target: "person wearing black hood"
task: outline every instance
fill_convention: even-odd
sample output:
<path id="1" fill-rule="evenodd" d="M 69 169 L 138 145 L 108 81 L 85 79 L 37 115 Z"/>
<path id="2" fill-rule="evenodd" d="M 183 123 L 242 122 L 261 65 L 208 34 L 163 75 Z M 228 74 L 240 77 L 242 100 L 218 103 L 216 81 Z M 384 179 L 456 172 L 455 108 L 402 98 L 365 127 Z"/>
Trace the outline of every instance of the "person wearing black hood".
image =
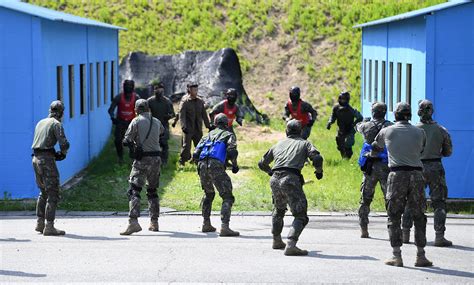
<path id="1" fill-rule="evenodd" d="M 350 98 L 350 92 L 342 92 L 338 98 L 338 103 L 333 107 L 332 114 L 327 124 L 327 129 L 330 130 L 332 124 L 337 121 L 338 129 L 336 139 L 337 147 L 341 154 L 342 158 L 349 159 L 351 158 L 353 153 L 352 148 L 355 142 L 354 138 L 355 132 L 355 127 L 357 123 L 361 122 L 363 118 L 359 111 L 355 109 L 349 104 Z"/>
<path id="2" fill-rule="evenodd" d="M 241 127 L 242 125 L 243 115 L 240 110 L 239 105 L 236 103 L 238 96 L 236 89 L 232 88 L 228 88 L 224 93 L 226 99 L 220 102 L 214 106 L 212 110 L 209 114 L 210 122 L 214 122 L 215 115 L 222 113 L 226 115 L 228 119 L 228 130 L 234 133 L 233 124 L 234 119 Z"/>
<path id="3" fill-rule="evenodd" d="M 141 97 L 134 92 L 135 84 L 133 80 L 124 80 L 123 85 L 123 92 L 118 95 L 114 97 L 108 110 L 112 122 L 115 126 L 114 137 L 114 142 L 119 160 L 119 164 L 123 162 L 123 148 L 122 141 L 125 135 L 125 133 L 130 123 L 135 117 L 135 102 Z M 115 109 L 117 106 L 117 112 L 115 116 Z"/>
<path id="4" fill-rule="evenodd" d="M 300 94 L 301 92 L 299 86 L 292 86 L 289 90 L 289 98 L 284 110 L 283 119 L 287 121 L 295 119 L 301 122 L 302 128 L 302 138 L 307 139 L 310 135 L 312 127 L 317 118 L 317 111 L 309 103 L 304 101 L 300 99 Z"/>

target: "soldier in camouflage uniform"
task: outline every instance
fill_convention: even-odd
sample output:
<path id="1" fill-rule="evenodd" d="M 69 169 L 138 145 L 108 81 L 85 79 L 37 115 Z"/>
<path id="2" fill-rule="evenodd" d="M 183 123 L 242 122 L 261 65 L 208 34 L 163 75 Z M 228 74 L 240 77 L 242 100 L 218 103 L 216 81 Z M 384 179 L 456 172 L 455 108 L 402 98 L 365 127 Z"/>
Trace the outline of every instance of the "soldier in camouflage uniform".
<path id="1" fill-rule="evenodd" d="M 358 123 L 356 127 L 358 132 L 362 134 L 365 140 L 359 160 L 359 163 L 364 174 L 360 189 L 361 193 L 359 213 L 359 221 L 361 229 L 361 238 L 369 238 L 368 227 L 369 220 L 368 216 L 370 212 L 370 206 L 373 199 L 377 183 L 379 182 L 385 199 L 386 191 L 386 184 L 389 171 L 386 151 L 378 152 L 372 149 L 371 145 L 381 129 L 394 124 L 384 119 L 387 111 L 387 106 L 383 103 L 377 102 L 372 105 L 372 113 L 373 119 Z"/>
<path id="2" fill-rule="evenodd" d="M 388 231 L 393 253 L 393 257 L 385 261 L 386 265 L 403 267 L 403 262 L 401 254 L 402 239 L 401 222 L 401 217 L 406 205 L 412 212 L 414 217 L 415 231 L 415 243 L 417 247 L 417 254 L 415 266 L 420 267 L 432 266 L 432 262 L 426 258 L 424 248 L 426 245 L 426 214 L 425 216 L 426 205 L 424 193 L 424 180 L 423 182 L 421 155 L 426 143 L 426 137 L 425 132 L 421 129 L 411 125 L 409 121 L 411 118 L 411 108 L 409 104 L 403 102 L 398 103 L 394 113 L 396 124 L 382 129 L 376 137 L 372 145 L 375 150 L 380 151 L 386 146 L 388 151 L 388 160 L 390 171 L 387 182 L 387 192 L 386 196 L 388 221 Z"/>
<path id="3" fill-rule="evenodd" d="M 221 219 L 222 223 L 220 236 L 239 236 L 239 232 L 230 229 L 229 225 L 231 214 L 231 209 L 235 199 L 232 193 L 232 183 L 230 178 L 225 171 L 225 161 L 227 157 L 232 163 L 232 171 L 234 174 L 238 172 L 237 157 L 238 155 L 235 135 L 227 130 L 228 123 L 228 119 L 226 115 L 222 113 L 214 117 L 215 129 L 201 139 L 193 154 L 193 160 L 197 163 L 197 167 L 204 195 L 201 203 L 202 209 L 203 223 L 202 232 L 215 232 L 216 228 L 211 225 L 210 218 L 212 205 L 215 195 L 214 187 L 216 188 L 220 196 L 223 200 L 221 210 Z"/>
<path id="4" fill-rule="evenodd" d="M 40 191 L 36 206 L 37 222 L 35 230 L 46 236 L 55 235 L 64 235 L 65 231 L 59 230 L 54 227 L 55 213 L 60 197 L 59 173 L 56 165 L 56 161 L 61 161 L 65 158 L 70 145 L 66 138 L 64 130 L 61 121 L 64 111 L 64 107 L 61 101 L 53 101 L 50 106 L 48 118 L 43 119 L 36 125 L 32 147 L 33 151 L 33 155 L 32 162 L 37 185 Z M 59 142 L 60 151 L 56 152 L 54 147 Z"/>
<path id="5" fill-rule="evenodd" d="M 146 186 L 149 209 L 150 221 L 149 231 L 159 231 L 158 219 L 160 210 L 159 199 L 157 191 L 159 184 L 161 160 L 160 156 L 161 152 L 161 148 L 159 143 L 160 137 L 164 132 L 164 128 L 160 121 L 151 115 L 147 101 L 143 99 L 138 99 L 135 104 L 135 111 L 138 115 L 131 122 L 126 132 L 123 142 L 124 146 L 128 146 L 135 157 L 129 179 L 130 188 L 127 193 L 128 194 L 130 211 L 129 212 L 129 223 L 127 229 L 120 235 L 130 235 L 133 233 L 141 231 L 142 229 L 138 222 L 138 218 L 140 215 L 140 194 L 142 187 Z"/>
<path id="6" fill-rule="evenodd" d="M 445 176 L 445 171 L 441 161 L 441 157 L 449 157 L 452 153 L 452 144 L 450 136 L 447 130 L 433 120 L 432 116 L 434 112 L 433 104 L 428 100 L 422 100 L 419 104 L 418 114 L 421 120 L 416 126 L 425 131 L 427 138 L 427 143 L 421 157 L 423 164 L 423 174 L 425 186 L 429 186 L 431 200 L 434 211 L 435 246 L 442 247 L 452 246 L 452 242 L 444 238 L 446 216 L 446 201 L 448 193 Z M 413 219 L 410 211 L 407 207 L 403 216 L 402 227 L 403 243 L 409 243 L 410 233 L 410 229 L 413 223 Z"/>
<path id="7" fill-rule="evenodd" d="M 279 142 L 268 150 L 258 164 L 259 168 L 267 173 L 271 176 L 270 183 L 273 201 L 272 226 L 273 243 L 272 249 L 285 249 L 284 255 L 295 256 L 307 255 L 308 251 L 299 249 L 296 245 L 300 235 L 309 221 L 307 214 L 307 202 L 305 194 L 303 190 L 304 179 L 300 171 L 308 158 L 312 161 L 317 179 L 322 179 L 323 175 L 323 159 L 318 150 L 308 141 L 302 138 L 302 127 L 300 121 L 294 119 L 287 122 L 286 132 L 287 138 Z M 294 218 L 288 237 L 288 241 L 286 245 L 282 240 L 281 235 L 284 223 L 284 217 L 287 210 L 287 203 Z M 274 165 L 270 169 L 270 162 L 275 161 Z"/>
<path id="8" fill-rule="evenodd" d="M 349 92 L 342 92 L 339 96 L 338 100 L 338 104 L 333 107 L 332 113 L 327 124 L 327 129 L 330 130 L 332 124 L 337 121 L 338 129 L 336 138 L 337 148 L 340 152 L 343 159 L 350 159 L 353 153 L 352 148 L 355 142 L 354 138 L 355 132 L 354 128 L 357 123 L 362 121 L 363 119 L 362 115 L 357 110 L 353 108 L 349 105 L 350 97 Z"/>
<path id="9" fill-rule="evenodd" d="M 170 137 L 170 131 L 169 120 L 175 117 L 175 114 L 172 103 L 168 98 L 164 96 L 164 84 L 157 80 L 153 80 L 150 84 L 154 95 L 147 99 L 152 116 L 160 120 L 165 129 L 164 135 L 160 138 L 161 154 L 161 159 L 163 164 L 166 165 L 168 160 L 169 152 L 169 148 L 168 141 Z"/>

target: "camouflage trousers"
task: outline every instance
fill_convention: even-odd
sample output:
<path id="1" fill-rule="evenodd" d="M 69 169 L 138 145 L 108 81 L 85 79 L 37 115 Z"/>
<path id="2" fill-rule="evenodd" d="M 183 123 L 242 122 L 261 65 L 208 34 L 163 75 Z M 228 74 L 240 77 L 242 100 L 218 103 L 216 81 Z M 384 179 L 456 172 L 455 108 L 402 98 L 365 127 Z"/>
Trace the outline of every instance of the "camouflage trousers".
<path id="1" fill-rule="evenodd" d="M 180 156 L 180 162 L 184 163 L 185 162 L 191 159 L 191 143 L 193 143 L 195 147 L 197 146 L 199 142 L 203 135 L 201 130 L 201 132 L 196 132 L 187 134 L 183 133 L 182 140 L 182 146 Z"/>
<path id="2" fill-rule="evenodd" d="M 126 121 L 120 120 L 119 119 L 115 126 L 114 133 L 114 142 L 117 154 L 119 158 L 123 158 L 123 146 L 122 142 L 126 132 L 130 123 Z"/>
<path id="3" fill-rule="evenodd" d="M 59 173 L 56 164 L 55 158 L 53 154 L 42 154 L 33 156 L 32 163 L 35 174 L 35 179 L 40 191 L 37 201 L 36 208 L 36 214 L 38 218 L 43 218 L 50 222 L 54 222 L 56 209 L 60 199 L 59 191 L 60 191 Z"/>
<path id="4" fill-rule="evenodd" d="M 134 160 L 129 178 L 130 189 L 127 192 L 129 200 L 129 217 L 137 219 L 140 215 L 140 202 L 141 198 L 140 193 L 143 187 L 146 185 L 149 210 L 149 213 L 151 220 L 158 220 L 160 209 L 159 198 L 157 190 L 159 186 L 161 159 L 159 156 L 153 156 L 151 157 L 147 156 L 139 160 Z"/>
<path id="5" fill-rule="evenodd" d="M 209 220 L 212 209 L 212 205 L 215 195 L 214 186 L 223 200 L 221 210 L 221 219 L 222 223 L 227 224 L 229 223 L 231 215 L 231 209 L 235 199 L 232 192 L 232 183 L 230 178 L 225 171 L 225 166 L 220 161 L 213 159 L 203 159 L 198 164 L 198 172 L 200 179 L 202 188 L 204 191 L 204 195 L 201 202 L 203 220 Z"/>
<path id="6" fill-rule="evenodd" d="M 355 133 L 351 131 L 352 132 L 342 132 L 339 130 L 337 134 L 336 139 L 337 148 L 340 152 L 342 157 L 345 158 L 351 158 L 353 154 L 352 147 L 353 146 L 355 142 L 355 138 L 354 137 Z"/>
<path id="7" fill-rule="evenodd" d="M 446 202 L 448 191 L 446 183 L 444 167 L 440 161 L 423 162 L 423 176 L 425 184 L 424 185 L 429 187 L 429 193 L 434 213 L 434 231 L 440 233 L 445 232 L 446 214 L 447 216 L 446 207 Z M 410 229 L 413 224 L 413 215 L 407 207 L 403 215 L 402 227 L 405 229 Z"/>
<path id="8" fill-rule="evenodd" d="M 387 180 L 389 172 L 388 165 L 380 161 L 375 161 L 372 166 L 372 171 L 370 175 L 365 173 L 362 181 L 360 190 L 361 192 L 360 205 L 358 213 L 359 215 L 359 224 L 366 227 L 369 222 L 368 216 L 370 212 L 370 206 L 374 196 L 377 183 L 380 183 L 381 189 L 385 200 L 386 192 Z"/>
<path id="9" fill-rule="evenodd" d="M 426 208 L 426 204 L 423 186 L 424 184 L 422 172 L 414 170 L 415 171 L 393 171 L 389 173 L 387 184 L 387 192 L 386 197 L 387 203 L 388 225 L 388 230 L 390 241 L 392 247 L 398 247 L 402 246 L 401 217 L 406 206 L 413 215 L 415 230 L 415 244 L 419 247 L 425 247 L 426 243 L 426 227 L 427 219 L 425 214 Z"/>
<path id="10" fill-rule="evenodd" d="M 294 218 L 290 231 L 288 235 L 288 239 L 297 241 L 303 230 L 309 221 L 307 214 L 307 200 L 301 184 L 300 176 L 294 173 L 282 170 L 284 171 L 275 171 L 270 180 L 270 184 L 272 192 L 273 205 L 272 220 L 272 235 L 281 235 L 284 223 L 284 217 L 287 210 L 287 205 L 289 205 L 290 210 Z"/>

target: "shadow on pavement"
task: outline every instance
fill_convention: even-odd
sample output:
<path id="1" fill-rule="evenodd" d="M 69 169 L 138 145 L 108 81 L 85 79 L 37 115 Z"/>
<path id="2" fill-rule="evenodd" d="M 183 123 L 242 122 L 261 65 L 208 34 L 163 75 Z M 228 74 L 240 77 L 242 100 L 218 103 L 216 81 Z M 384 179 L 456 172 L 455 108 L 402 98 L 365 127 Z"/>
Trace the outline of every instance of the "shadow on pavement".
<path id="1" fill-rule="evenodd" d="M 308 255 L 309 256 L 317 258 L 327 259 L 331 259 L 331 260 L 335 259 L 344 260 L 373 260 L 371 261 L 379 260 L 379 259 L 369 256 L 365 256 L 363 255 L 359 256 L 355 256 L 335 255 L 330 255 L 318 253 L 321 251 L 310 251 Z"/>
<path id="2" fill-rule="evenodd" d="M 8 238 L 4 239 L 0 239 L 0 242 L 31 242 L 31 240 L 29 239 L 21 239 L 11 238 Z"/>
<path id="3" fill-rule="evenodd" d="M 474 248 L 472 247 L 463 246 L 459 245 L 454 245 L 451 247 L 450 248 L 459 250 L 468 251 L 474 251 Z"/>
<path id="4" fill-rule="evenodd" d="M 134 234 L 134 236 L 147 236 L 162 237 L 164 236 L 176 238 L 199 238 L 203 239 L 212 238 L 217 238 L 218 234 L 214 232 L 215 233 L 204 233 L 198 234 L 182 232 L 166 231 L 160 231 L 157 233 L 165 233 L 164 235 L 162 234 L 140 234 Z"/>
<path id="5" fill-rule="evenodd" d="M 414 267 L 405 267 L 408 269 L 418 270 L 421 271 L 436 274 L 445 275 L 456 276 L 461 277 L 474 278 L 474 273 L 471 272 L 461 271 L 450 269 L 445 269 L 437 267 L 422 268 Z"/>
<path id="6" fill-rule="evenodd" d="M 44 274 L 26 273 L 27 272 L 18 271 L 0 270 L 0 275 L 10 276 L 25 277 L 45 277 L 48 275 Z"/>
<path id="7" fill-rule="evenodd" d="M 66 238 L 82 240 L 89 240 L 108 241 L 112 241 L 125 240 L 129 240 L 129 238 L 114 238 L 102 236 L 84 236 L 72 234 L 66 234 L 64 237 Z"/>
<path id="8" fill-rule="evenodd" d="M 389 241 L 389 239 L 387 238 L 378 238 L 370 236 L 368 239 L 369 240 L 374 240 L 385 241 Z"/>

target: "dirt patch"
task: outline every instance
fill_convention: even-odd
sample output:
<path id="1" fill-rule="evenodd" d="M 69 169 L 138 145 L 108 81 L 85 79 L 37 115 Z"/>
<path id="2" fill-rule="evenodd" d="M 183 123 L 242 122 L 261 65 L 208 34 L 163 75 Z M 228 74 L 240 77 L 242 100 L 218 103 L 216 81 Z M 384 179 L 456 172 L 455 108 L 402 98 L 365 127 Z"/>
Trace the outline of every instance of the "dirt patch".
<path id="1" fill-rule="evenodd" d="M 253 125 L 239 127 L 235 130 L 239 141 L 247 142 L 278 141 L 285 138 L 285 133 L 276 131 L 269 128 L 270 127 L 256 125 L 252 124 Z"/>

